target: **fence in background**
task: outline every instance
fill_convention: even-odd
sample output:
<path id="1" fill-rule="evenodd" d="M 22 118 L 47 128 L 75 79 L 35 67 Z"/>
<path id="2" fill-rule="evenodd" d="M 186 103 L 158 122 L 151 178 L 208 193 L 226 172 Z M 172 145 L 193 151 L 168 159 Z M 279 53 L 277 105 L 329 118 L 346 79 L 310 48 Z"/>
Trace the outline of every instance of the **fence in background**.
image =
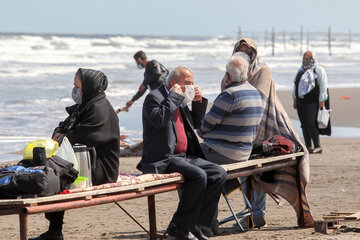
<path id="1" fill-rule="evenodd" d="M 263 38 L 264 48 L 272 47 L 272 56 L 276 56 L 276 47 L 280 47 L 280 44 L 282 41 L 283 49 L 286 49 L 290 41 L 294 42 L 298 41 L 299 45 L 299 54 L 301 55 L 312 46 L 312 41 L 317 41 L 322 40 L 323 44 L 327 42 L 327 46 L 329 56 L 333 56 L 332 48 L 334 45 L 334 38 L 336 38 L 336 44 L 342 44 L 341 47 L 351 49 L 352 46 L 353 36 L 351 29 L 346 33 L 337 33 L 333 34 L 330 25 L 328 28 L 327 32 L 311 32 L 307 29 L 305 36 L 306 38 L 304 42 L 304 29 L 302 25 L 299 32 L 287 32 L 284 30 L 280 31 L 276 31 L 275 27 L 272 27 L 272 31 L 270 33 L 266 29 Z M 236 38 L 239 39 L 243 36 L 241 28 L 239 26 Z M 257 33 L 257 39 L 261 38 Z M 318 44 L 317 47 L 323 47 Z M 257 43 L 260 44 L 260 42 Z M 306 44 L 303 43 L 306 42 Z"/>

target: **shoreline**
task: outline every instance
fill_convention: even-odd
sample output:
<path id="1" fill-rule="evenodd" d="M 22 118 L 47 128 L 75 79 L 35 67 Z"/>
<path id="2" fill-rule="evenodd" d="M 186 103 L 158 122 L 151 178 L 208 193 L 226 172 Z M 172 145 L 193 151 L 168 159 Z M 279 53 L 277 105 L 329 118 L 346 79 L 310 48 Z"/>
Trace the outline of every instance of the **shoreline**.
<path id="1" fill-rule="evenodd" d="M 330 107 L 332 111 L 330 116 L 331 122 L 332 127 L 353 127 L 360 128 L 360 107 L 358 106 L 360 103 L 360 88 L 329 88 L 330 102 Z M 292 119 L 298 120 L 297 111 L 293 107 L 292 90 L 277 90 L 277 94 L 279 98 L 289 117 Z M 342 97 L 346 97 L 343 99 L 339 99 Z M 350 99 L 346 99 L 347 97 Z"/>

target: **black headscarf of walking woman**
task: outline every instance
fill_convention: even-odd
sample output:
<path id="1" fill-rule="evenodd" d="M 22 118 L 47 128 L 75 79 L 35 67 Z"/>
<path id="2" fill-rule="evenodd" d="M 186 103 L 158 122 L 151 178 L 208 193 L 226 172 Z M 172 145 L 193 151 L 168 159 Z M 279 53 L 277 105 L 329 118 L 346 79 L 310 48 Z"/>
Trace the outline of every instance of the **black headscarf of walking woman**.
<path id="1" fill-rule="evenodd" d="M 105 74 L 100 71 L 89 69 L 79 68 L 75 75 L 74 80 L 74 87 L 72 91 L 72 97 L 76 104 L 65 108 L 68 113 L 69 113 L 69 117 L 59 124 L 59 128 L 56 128 L 53 135 L 56 138 L 56 134 L 60 127 L 63 131 L 65 130 L 64 134 L 70 133 L 71 131 L 77 123 L 82 112 L 86 111 L 93 103 L 105 97 L 105 93 L 104 92 L 107 88 L 108 84 L 108 80 Z M 61 142 L 62 139 L 55 139 Z"/>

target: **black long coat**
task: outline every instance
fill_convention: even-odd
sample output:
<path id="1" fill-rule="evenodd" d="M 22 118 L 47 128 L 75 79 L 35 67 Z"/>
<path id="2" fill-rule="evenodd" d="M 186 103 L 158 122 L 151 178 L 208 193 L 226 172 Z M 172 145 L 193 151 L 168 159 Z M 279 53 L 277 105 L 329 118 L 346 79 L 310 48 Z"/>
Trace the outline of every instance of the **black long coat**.
<path id="1" fill-rule="evenodd" d="M 59 123 L 59 127 L 55 129 L 53 134 L 58 133 L 63 133 L 68 138 L 72 145 L 76 143 L 84 144 L 90 147 L 95 147 L 97 153 L 96 168 L 92 170 L 92 181 L 94 185 L 112 182 L 116 182 L 118 176 L 120 149 L 120 133 L 119 129 L 118 118 L 112 106 L 106 97 L 104 91 L 107 86 L 107 78 L 102 72 L 86 69 L 80 69 L 82 74 L 82 79 L 83 101 L 81 105 L 74 105 L 66 108 L 69 115 L 64 121 Z"/>

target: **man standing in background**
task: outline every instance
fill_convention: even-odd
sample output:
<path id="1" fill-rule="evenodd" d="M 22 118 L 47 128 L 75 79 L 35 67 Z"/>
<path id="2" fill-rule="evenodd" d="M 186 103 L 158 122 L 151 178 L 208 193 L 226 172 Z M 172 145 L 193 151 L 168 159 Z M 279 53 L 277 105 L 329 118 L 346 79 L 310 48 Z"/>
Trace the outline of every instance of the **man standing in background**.
<path id="1" fill-rule="evenodd" d="M 148 61 L 146 54 L 142 51 L 139 51 L 134 54 L 134 58 L 138 69 L 142 69 L 145 68 L 144 79 L 139 88 L 137 92 L 132 98 L 131 100 L 126 103 L 126 110 L 131 107 L 134 102 L 143 96 L 147 89 L 152 90 L 156 89 L 159 86 L 166 81 L 166 78 L 169 72 L 162 64 L 155 60 Z M 120 108 L 115 111 L 118 113 L 122 110 Z"/>

